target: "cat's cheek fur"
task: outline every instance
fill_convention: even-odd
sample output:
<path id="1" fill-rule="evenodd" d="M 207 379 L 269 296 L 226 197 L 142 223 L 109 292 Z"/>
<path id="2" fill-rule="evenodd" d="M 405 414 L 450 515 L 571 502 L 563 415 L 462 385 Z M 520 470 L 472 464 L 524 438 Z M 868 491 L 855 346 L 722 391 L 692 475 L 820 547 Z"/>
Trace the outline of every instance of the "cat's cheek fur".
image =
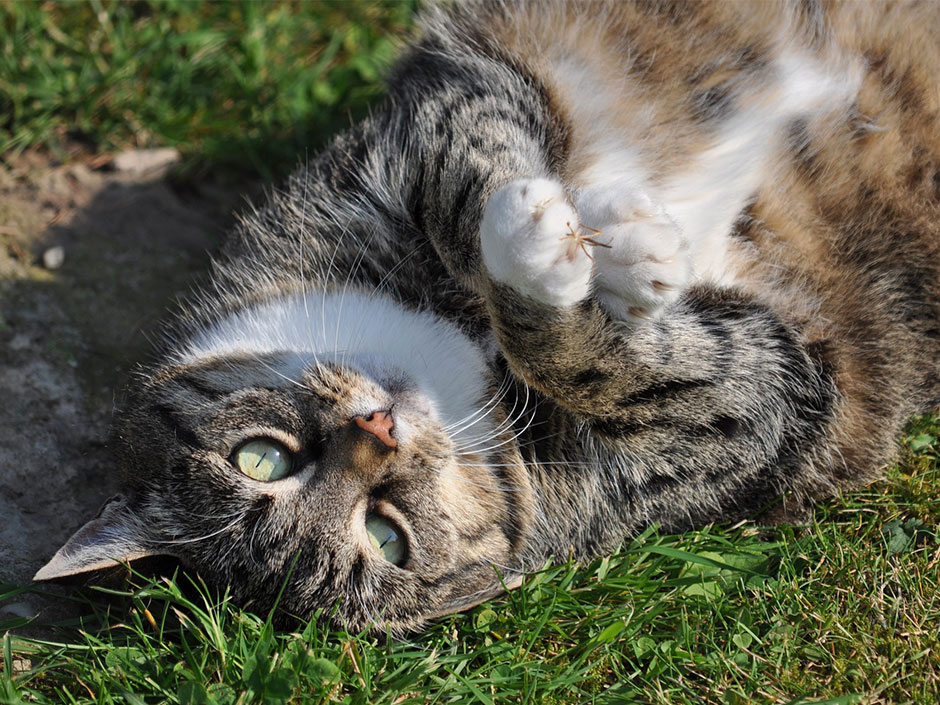
<path id="1" fill-rule="evenodd" d="M 485 265 L 491 277 L 497 282 L 511 286 L 520 293 L 548 305 L 562 307 L 573 305 L 587 297 L 590 291 L 591 259 L 576 245 L 579 226 L 578 216 L 560 183 L 546 179 L 524 179 L 506 184 L 493 193 L 485 207 L 481 223 L 481 249 Z"/>

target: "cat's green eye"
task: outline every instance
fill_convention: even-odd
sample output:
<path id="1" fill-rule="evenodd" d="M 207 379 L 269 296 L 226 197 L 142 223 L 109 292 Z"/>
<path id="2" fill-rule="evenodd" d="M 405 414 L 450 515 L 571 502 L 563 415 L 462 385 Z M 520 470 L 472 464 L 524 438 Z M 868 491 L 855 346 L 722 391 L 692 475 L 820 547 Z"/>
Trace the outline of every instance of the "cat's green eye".
<path id="1" fill-rule="evenodd" d="M 385 560 L 399 567 L 404 562 L 406 555 L 406 541 L 401 529 L 385 517 L 377 514 L 372 514 L 367 517 L 365 524 L 371 544 Z"/>
<path id="2" fill-rule="evenodd" d="M 284 478 L 290 473 L 292 466 L 292 460 L 290 452 L 281 444 L 270 439 L 255 439 L 248 442 L 239 447 L 234 456 L 234 463 L 239 470 L 248 477 L 263 482 L 270 482 Z"/>

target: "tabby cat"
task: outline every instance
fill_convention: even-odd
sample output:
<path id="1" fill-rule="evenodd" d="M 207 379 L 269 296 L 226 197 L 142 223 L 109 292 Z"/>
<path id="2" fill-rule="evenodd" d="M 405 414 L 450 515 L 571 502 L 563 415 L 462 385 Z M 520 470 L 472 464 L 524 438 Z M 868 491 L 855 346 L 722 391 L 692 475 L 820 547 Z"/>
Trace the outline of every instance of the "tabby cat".
<path id="1" fill-rule="evenodd" d="M 319 608 L 345 627 L 405 630 L 492 597 L 552 556 L 596 557 L 653 522 L 673 533 L 716 521 L 804 519 L 813 500 L 878 477 L 906 420 L 940 401 L 940 3 L 572 2 L 495 0 L 428 9 L 418 36 L 391 73 L 386 105 L 334 141 L 242 220 L 212 270 L 212 284 L 188 303 L 154 362 L 132 382 L 116 426 L 125 490 L 73 536 L 35 578 L 50 579 L 152 554 L 170 554 L 256 609 L 266 609 L 284 585 L 280 606 L 290 614 L 309 616 Z"/>

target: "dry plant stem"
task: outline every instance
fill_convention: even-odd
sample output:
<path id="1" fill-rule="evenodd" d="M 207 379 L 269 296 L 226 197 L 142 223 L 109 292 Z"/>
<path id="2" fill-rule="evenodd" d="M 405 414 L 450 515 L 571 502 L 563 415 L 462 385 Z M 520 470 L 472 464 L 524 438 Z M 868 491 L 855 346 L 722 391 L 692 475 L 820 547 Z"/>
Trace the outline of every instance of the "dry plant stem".
<path id="1" fill-rule="evenodd" d="M 582 224 L 578 225 L 578 232 L 568 222 L 569 233 L 558 239 L 563 240 L 571 240 L 566 255 L 569 260 L 573 261 L 579 248 L 583 251 L 586 256 L 593 261 L 593 257 L 587 248 L 589 246 L 610 248 L 611 245 L 597 241 L 596 237 L 602 234 L 602 231 Z M 588 233 L 582 233 L 581 229 L 589 231 Z"/>

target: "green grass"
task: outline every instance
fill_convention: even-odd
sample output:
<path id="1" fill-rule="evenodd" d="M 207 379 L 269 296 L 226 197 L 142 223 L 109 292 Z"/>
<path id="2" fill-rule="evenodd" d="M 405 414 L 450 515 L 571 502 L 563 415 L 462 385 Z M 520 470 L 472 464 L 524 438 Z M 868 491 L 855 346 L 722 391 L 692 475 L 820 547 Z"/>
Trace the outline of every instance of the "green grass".
<path id="1" fill-rule="evenodd" d="M 0 623 L 0 703 L 625 703 L 940 703 L 940 419 L 934 416 L 912 425 L 901 464 L 888 471 L 888 480 L 820 507 L 812 526 L 761 531 L 749 525 L 664 536 L 651 531 L 625 545 L 617 555 L 585 565 L 548 566 L 506 597 L 436 623 L 425 633 L 405 640 L 322 630 L 313 622 L 294 631 L 275 631 L 265 615 L 245 613 L 183 576 L 152 582 L 135 576 L 124 590 L 76 594 L 88 616 L 79 624 L 60 625 L 46 641 L 18 637 L 22 619 Z M 198 166 L 273 178 L 380 95 L 376 74 L 393 51 L 386 34 L 403 32 L 410 8 L 399 4 L 111 3 L 36 4 L 0 3 L 0 150 L 8 159 L 19 150 L 40 148 L 66 159 L 76 140 L 99 152 L 134 146 L 176 145 Z M 14 600 L 27 588 L 0 584 L 0 600 Z"/>
<path id="2" fill-rule="evenodd" d="M 64 3 L 0 0 L 0 154 L 12 154 L 39 143 L 61 155 L 70 143 L 83 142 L 95 151 L 161 145 L 177 146 L 204 165 L 249 171 L 270 179 L 287 171 L 326 135 L 346 125 L 381 93 L 380 73 L 395 53 L 394 37 L 405 33 L 415 4 L 410 1 L 305 3 L 156 1 L 134 3 L 98 0 Z"/>
<path id="3" fill-rule="evenodd" d="M 627 544 L 616 555 L 585 565 L 558 565 L 529 576 L 522 588 L 467 613 L 439 621 L 426 633 L 403 640 L 373 635 L 323 631 L 314 621 L 293 631 L 276 632 L 267 618 L 236 610 L 225 598 L 193 586 L 189 577 L 147 582 L 119 591 L 92 593 L 85 626 L 61 628 L 58 640 L 40 641 L 4 636 L 0 703 L 504 703 L 908 703 L 940 703 L 940 439 L 940 417 L 920 421 L 909 434 L 903 461 L 889 472 L 889 480 L 821 507 L 811 527 L 761 530 L 748 525 L 665 536 L 649 531 Z M 28 668 L 13 670 L 13 660 L 29 659 Z M 22 588 L 8 587 L 9 599 Z"/>

